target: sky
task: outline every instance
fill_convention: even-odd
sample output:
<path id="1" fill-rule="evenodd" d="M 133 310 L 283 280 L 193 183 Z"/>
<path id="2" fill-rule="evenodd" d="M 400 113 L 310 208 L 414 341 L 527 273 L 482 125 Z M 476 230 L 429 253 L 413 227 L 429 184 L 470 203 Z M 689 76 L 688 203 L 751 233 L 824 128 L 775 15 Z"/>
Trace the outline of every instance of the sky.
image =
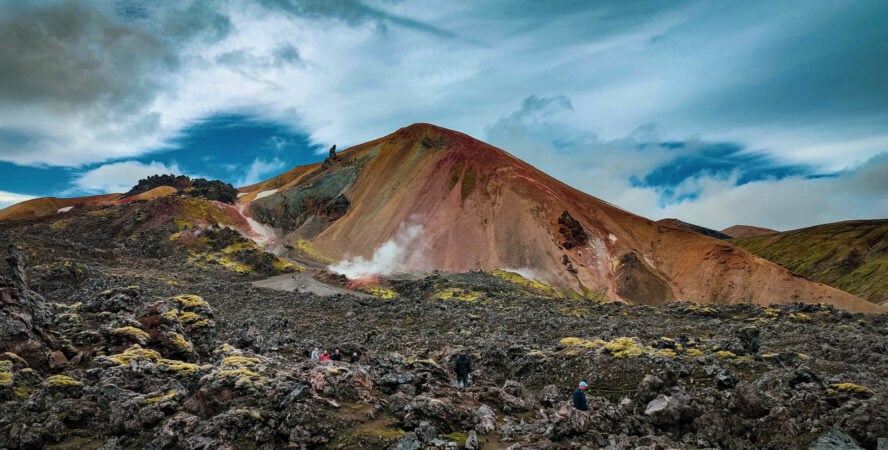
<path id="1" fill-rule="evenodd" d="M 842 220 L 888 217 L 888 31 L 888 2 L 880 0 L 840 1 L 531 1 L 191 0 L 163 1 L 113 0 L 0 0 L 0 208 L 32 197 L 124 192 L 148 174 L 171 173 L 218 179 L 240 186 L 256 183 L 297 165 L 321 161 L 331 144 L 341 149 L 380 137 L 412 123 L 428 122 L 460 131 L 497 146 L 585 192 L 653 220 L 672 217 L 715 229 L 741 223 L 783 230 Z"/>

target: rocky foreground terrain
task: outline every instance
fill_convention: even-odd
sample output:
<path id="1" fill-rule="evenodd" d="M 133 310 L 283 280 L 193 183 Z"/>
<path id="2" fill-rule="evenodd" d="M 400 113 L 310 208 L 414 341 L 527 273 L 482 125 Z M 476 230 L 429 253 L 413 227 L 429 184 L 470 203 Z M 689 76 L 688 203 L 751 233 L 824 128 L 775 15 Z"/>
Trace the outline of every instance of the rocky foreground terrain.
<path id="1" fill-rule="evenodd" d="M 195 264 L 163 239 L 149 236 L 118 242 L 84 232 L 75 238 L 47 229 L 7 226 L 0 230 L 0 245 L 12 244 L 0 283 L 0 448 L 591 448 L 888 448 L 888 315 L 850 314 L 830 306 L 793 304 L 771 307 L 748 305 L 717 306 L 683 303 L 660 306 L 635 306 L 547 296 L 544 290 L 522 278 L 480 272 L 396 277 L 364 289 L 368 294 L 318 296 L 309 289 L 289 292 L 258 288 L 252 282 L 271 274 L 245 274 Z M 463 348 L 473 357 L 472 385 L 464 391 L 455 387 L 451 360 Z M 317 364 L 307 357 L 314 346 L 360 353 L 358 363 Z M 588 415 L 567 406 L 574 387 L 581 378 L 590 383 Z"/>

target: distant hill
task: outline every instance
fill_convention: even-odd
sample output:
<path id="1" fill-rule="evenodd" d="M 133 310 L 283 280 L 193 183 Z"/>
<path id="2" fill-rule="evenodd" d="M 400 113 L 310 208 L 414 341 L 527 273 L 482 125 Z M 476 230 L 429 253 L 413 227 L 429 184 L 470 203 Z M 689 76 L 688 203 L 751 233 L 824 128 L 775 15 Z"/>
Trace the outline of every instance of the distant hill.
<path id="1" fill-rule="evenodd" d="M 735 225 L 721 230 L 722 233 L 730 238 L 743 238 L 768 235 L 776 233 L 779 233 L 779 231 L 766 228 L 744 225 Z"/>
<path id="2" fill-rule="evenodd" d="M 731 242 L 797 273 L 857 295 L 877 304 L 888 304 L 888 219 L 878 220 L 849 221 L 822 225 L 763 236 L 736 239 Z"/>
<path id="3" fill-rule="evenodd" d="M 701 234 L 715 238 L 724 240 L 732 238 L 730 236 L 721 232 L 697 225 L 685 222 L 675 218 L 669 218 L 665 219 L 662 219 L 656 222 L 656 223 L 678 229 Z"/>

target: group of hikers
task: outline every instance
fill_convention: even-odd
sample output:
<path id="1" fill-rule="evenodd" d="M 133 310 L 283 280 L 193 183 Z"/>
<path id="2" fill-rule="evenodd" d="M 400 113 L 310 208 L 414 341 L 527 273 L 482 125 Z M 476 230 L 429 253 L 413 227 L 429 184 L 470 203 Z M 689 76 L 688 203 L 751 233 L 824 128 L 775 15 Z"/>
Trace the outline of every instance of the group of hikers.
<path id="1" fill-rule="evenodd" d="M 454 372 L 456 376 L 456 383 L 457 387 L 464 389 L 469 386 L 469 377 L 472 370 L 471 359 L 463 348 L 454 360 Z M 588 411 L 588 406 L 585 391 L 589 385 L 584 381 L 580 381 L 571 398 L 571 405 L 578 410 L 583 411 Z M 326 350 L 320 351 L 316 346 L 311 353 L 311 359 L 322 363 L 330 361 L 342 361 L 343 357 L 341 349 L 337 347 L 331 355 Z M 357 352 L 352 352 L 349 362 L 353 364 L 359 362 L 360 356 Z"/>
<path id="2" fill-rule="evenodd" d="M 324 363 L 331 361 L 343 361 L 343 355 L 341 349 L 337 347 L 331 355 L 327 350 L 319 351 L 319 347 L 315 347 L 311 353 L 310 359 Z M 350 357 L 349 363 L 354 364 L 359 362 L 360 356 L 357 352 L 353 352 Z"/>

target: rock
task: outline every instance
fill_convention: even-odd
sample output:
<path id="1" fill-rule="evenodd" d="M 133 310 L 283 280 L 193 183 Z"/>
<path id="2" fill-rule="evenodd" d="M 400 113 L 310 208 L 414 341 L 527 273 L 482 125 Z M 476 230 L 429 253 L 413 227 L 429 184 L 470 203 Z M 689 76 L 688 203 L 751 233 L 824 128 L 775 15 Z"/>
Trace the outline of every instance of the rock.
<path id="1" fill-rule="evenodd" d="M 476 412 L 474 418 L 475 430 L 479 433 L 485 435 L 496 430 L 496 414 L 488 405 L 482 404 Z"/>
<path id="2" fill-rule="evenodd" d="M 689 412 L 689 398 L 685 395 L 680 393 L 676 393 L 670 396 L 660 394 L 646 406 L 644 414 L 650 417 L 652 423 L 665 427 L 676 426 L 681 424 L 688 419 Z"/>
<path id="3" fill-rule="evenodd" d="M 720 389 L 729 389 L 734 388 L 736 384 L 736 380 L 731 373 L 726 370 L 722 370 L 715 376 L 716 386 Z"/>
<path id="4" fill-rule="evenodd" d="M 833 428 L 820 436 L 809 448 L 811 450 L 863 450 L 854 439 L 838 428 Z"/>
<path id="5" fill-rule="evenodd" d="M 550 385 L 545 386 L 542 390 L 539 401 L 542 406 L 548 408 L 552 407 L 556 404 L 561 400 L 561 395 L 558 389 L 555 385 Z"/>
<path id="6" fill-rule="evenodd" d="M 519 412 L 528 410 L 529 406 L 527 400 L 527 393 L 523 385 L 513 380 L 507 380 L 504 386 L 499 391 L 498 395 L 503 404 L 503 410 L 508 413 L 513 412 Z"/>
<path id="7" fill-rule="evenodd" d="M 465 443 L 464 448 L 470 450 L 479 450 L 481 448 L 476 432 L 473 430 L 468 433 L 468 436 Z"/>

